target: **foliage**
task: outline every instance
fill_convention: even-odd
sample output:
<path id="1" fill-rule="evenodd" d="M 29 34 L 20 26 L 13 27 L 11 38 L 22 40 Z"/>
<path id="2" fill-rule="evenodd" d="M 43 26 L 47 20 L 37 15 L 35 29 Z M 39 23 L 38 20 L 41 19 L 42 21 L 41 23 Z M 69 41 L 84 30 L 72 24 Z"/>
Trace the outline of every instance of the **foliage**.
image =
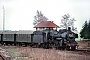
<path id="1" fill-rule="evenodd" d="M 77 31 L 77 28 L 74 27 L 74 22 L 77 21 L 73 18 L 72 17 L 71 19 L 69 14 L 65 14 L 65 15 L 61 17 L 64 19 L 61 19 L 61 25 L 59 25 L 63 28 L 68 29 L 66 28 L 71 27 L 73 31 Z"/>
<path id="2" fill-rule="evenodd" d="M 38 9 L 35 17 L 34 15 L 34 20 L 33 25 L 37 25 L 39 23 L 43 21 L 47 21 L 49 19 L 43 15 L 41 11 L 39 13 Z"/>
<path id="3" fill-rule="evenodd" d="M 81 36 L 79 37 L 86 39 L 90 39 L 90 20 L 89 22 L 85 21 L 85 23 L 84 23 L 82 28 L 80 32 Z"/>

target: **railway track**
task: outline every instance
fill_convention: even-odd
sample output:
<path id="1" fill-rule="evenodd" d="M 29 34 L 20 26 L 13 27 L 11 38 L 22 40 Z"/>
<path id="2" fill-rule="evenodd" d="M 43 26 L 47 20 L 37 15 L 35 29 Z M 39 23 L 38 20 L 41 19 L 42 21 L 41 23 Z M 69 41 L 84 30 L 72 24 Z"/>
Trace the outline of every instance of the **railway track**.
<path id="1" fill-rule="evenodd" d="M 89 52 L 90 54 L 90 49 L 85 48 L 87 49 L 82 48 L 80 49 L 75 50 L 78 51 Z"/>
<path id="2" fill-rule="evenodd" d="M 0 60 L 5 60 L 1 54 L 0 56 Z"/>
<path id="3" fill-rule="evenodd" d="M 85 51 L 90 52 L 90 48 L 79 48 L 74 51 Z M 11 47 L 13 47 L 11 46 L 0 46 L 4 49 L 7 49 Z M 16 48 L 17 47 L 23 47 L 23 46 L 12 46 L 14 47 Z M 29 47 L 31 48 L 39 48 L 37 47 Z M 46 48 L 49 49 L 54 49 L 52 48 Z M 57 49 L 55 50 L 59 50 L 61 49 Z M 74 50 L 69 50 L 72 51 Z M 30 46 L 26 46 L 28 47 Z M 42 49 L 44 49 L 43 47 Z M 68 51 L 68 50 L 67 49 L 67 51 Z"/>

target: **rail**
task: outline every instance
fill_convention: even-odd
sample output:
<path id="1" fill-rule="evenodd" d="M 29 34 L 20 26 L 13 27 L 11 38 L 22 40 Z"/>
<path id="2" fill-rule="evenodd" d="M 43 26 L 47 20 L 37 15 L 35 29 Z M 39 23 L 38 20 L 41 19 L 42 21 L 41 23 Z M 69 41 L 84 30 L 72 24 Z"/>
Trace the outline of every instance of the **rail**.
<path id="1" fill-rule="evenodd" d="M 0 57 L 1 59 L 0 60 L 3 59 L 1 60 L 5 60 L 1 54 Z"/>

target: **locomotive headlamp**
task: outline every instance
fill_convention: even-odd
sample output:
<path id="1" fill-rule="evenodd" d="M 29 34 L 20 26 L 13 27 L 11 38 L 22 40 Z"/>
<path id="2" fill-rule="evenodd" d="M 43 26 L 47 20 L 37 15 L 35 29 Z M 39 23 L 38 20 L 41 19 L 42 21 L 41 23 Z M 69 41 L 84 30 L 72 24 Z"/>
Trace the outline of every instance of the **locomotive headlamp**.
<path id="1" fill-rule="evenodd" d="M 69 37 L 74 37 L 73 34 L 69 34 Z"/>

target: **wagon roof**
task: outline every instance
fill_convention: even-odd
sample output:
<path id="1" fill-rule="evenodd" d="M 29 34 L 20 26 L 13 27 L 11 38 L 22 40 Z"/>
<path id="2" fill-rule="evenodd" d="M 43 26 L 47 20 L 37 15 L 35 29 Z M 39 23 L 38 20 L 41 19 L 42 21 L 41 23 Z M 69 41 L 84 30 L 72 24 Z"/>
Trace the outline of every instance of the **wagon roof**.
<path id="1" fill-rule="evenodd" d="M 35 26 L 34 28 L 58 28 L 60 26 L 58 26 L 54 23 L 52 22 L 54 21 L 44 21 L 40 23 Z"/>
<path id="2" fill-rule="evenodd" d="M 1 32 L 0 32 L 1 35 L 3 33 Z"/>
<path id="3" fill-rule="evenodd" d="M 4 34 L 14 34 L 18 31 L 3 31 L 5 32 L 1 32 Z"/>
<path id="4" fill-rule="evenodd" d="M 33 34 L 33 31 L 19 31 L 15 34 Z"/>

